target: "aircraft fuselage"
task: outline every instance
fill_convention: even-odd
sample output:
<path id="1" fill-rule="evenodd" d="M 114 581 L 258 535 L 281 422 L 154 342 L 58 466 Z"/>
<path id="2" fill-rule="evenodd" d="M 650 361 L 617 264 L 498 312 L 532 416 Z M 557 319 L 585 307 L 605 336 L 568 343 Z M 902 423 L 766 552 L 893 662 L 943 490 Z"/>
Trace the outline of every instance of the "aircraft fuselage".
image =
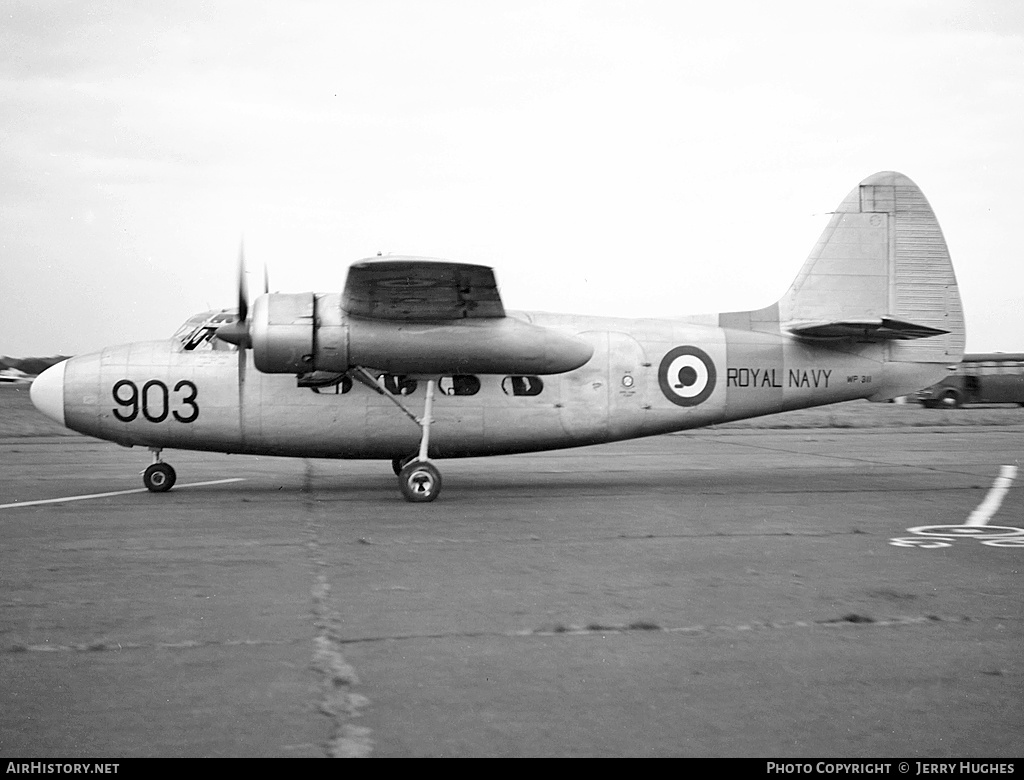
<path id="1" fill-rule="evenodd" d="M 446 394 L 444 377 L 433 405 L 430 456 L 436 458 L 468 457 L 565 448 L 660 434 L 776 412 L 869 397 L 885 398 L 935 382 L 946 371 L 942 365 L 886 363 L 887 345 L 845 343 L 841 349 L 831 349 L 783 334 L 737 330 L 683 320 L 601 318 L 546 314 L 518 314 L 533 323 L 583 338 L 595 348 L 586 365 L 565 374 L 537 377 L 478 376 L 480 390 L 470 395 Z M 421 429 L 387 398 L 358 382 L 344 381 L 316 388 L 297 386 L 295 376 L 264 374 L 253 367 L 251 354 L 224 350 L 183 350 L 177 341 L 167 340 L 115 346 L 67 361 L 63 382 L 65 425 L 82 433 L 128 445 L 252 454 L 359 459 L 394 459 L 416 453 Z M 413 391 L 400 397 L 411 412 L 423 414 L 424 376 Z"/>

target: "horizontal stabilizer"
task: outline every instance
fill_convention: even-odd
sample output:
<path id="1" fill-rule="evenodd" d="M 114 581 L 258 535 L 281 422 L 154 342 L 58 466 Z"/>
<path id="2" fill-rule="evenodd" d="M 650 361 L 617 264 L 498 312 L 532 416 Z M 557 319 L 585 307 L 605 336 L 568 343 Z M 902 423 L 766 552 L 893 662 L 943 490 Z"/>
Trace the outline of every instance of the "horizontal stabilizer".
<path id="1" fill-rule="evenodd" d="M 802 323 L 791 325 L 786 329 L 798 338 L 818 340 L 852 340 L 873 342 L 920 339 L 945 334 L 949 331 L 890 317 Z"/>
<path id="2" fill-rule="evenodd" d="M 478 265 L 404 257 L 362 261 L 350 266 L 341 307 L 350 315 L 369 319 L 412 322 L 443 321 L 484 318 L 488 319 L 506 317 L 492 268 Z"/>

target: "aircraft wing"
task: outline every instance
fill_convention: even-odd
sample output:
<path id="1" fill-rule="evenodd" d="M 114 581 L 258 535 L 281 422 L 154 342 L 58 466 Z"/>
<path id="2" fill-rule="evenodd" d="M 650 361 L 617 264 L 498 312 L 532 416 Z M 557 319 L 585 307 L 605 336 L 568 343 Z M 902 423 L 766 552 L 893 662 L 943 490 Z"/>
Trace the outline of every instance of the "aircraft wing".
<path id="1" fill-rule="evenodd" d="M 945 334 L 950 331 L 886 316 L 877 318 L 820 322 L 807 322 L 791 324 L 785 328 L 800 339 L 825 340 L 838 340 L 847 339 L 875 342 L 897 340 L 908 340 L 924 338 Z"/>
<path id="2" fill-rule="evenodd" d="M 353 366 L 370 367 L 397 374 L 553 374 L 571 371 L 585 364 L 593 354 L 593 346 L 576 336 L 506 315 L 491 267 L 412 257 L 392 257 L 359 261 L 350 267 L 344 291 L 340 296 L 340 321 L 328 296 L 302 298 L 300 318 L 289 310 L 267 316 L 282 323 L 301 322 L 302 329 L 317 328 L 298 346 L 283 331 L 281 348 L 256 340 L 256 366 L 263 371 L 280 373 L 304 370 L 344 371 Z M 311 365 L 272 359 L 275 348 L 283 354 L 315 354 Z M 257 303 L 257 320 L 262 310 Z"/>
<path id="3" fill-rule="evenodd" d="M 342 308 L 350 315 L 368 319 L 407 322 L 505 318 L 505 312 L 492 269 L 479 265 L 409 258 L 360 261 L 351 266 L 342 298 Z"/>

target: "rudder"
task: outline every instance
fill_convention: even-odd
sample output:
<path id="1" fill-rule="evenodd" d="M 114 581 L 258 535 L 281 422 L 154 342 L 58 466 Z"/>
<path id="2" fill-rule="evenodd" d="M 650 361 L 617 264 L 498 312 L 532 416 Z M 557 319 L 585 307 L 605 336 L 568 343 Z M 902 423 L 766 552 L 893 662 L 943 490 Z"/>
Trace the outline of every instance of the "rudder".
<path id="1" fill-rule="evenodd" d="M 965 342 L 965 326 L 957 283 L 946 243 L 935 215 L 920 189 L 908 177 L 896 172 L 880 172 L 863 180 L 840 204 L 787 294 L 777 303 L 780 327 L 804 338 L 852 338 L 860 325 L 864 327 L 862 338 L 890 342 L 889 361 L 954 363 L 962 358 Z"/>

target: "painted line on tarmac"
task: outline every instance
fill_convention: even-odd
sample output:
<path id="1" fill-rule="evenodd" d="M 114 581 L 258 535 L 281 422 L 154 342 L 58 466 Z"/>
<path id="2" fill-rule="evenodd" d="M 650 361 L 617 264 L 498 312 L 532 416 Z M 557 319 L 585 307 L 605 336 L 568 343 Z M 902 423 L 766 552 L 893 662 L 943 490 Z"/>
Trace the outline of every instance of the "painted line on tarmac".
<path id="1" fill-rule="evenodd" d="M 0 504 L 0 509 L 6 509 L 76 501 L 150 492 L 146 487 L 128 490 L 82 495 L 48 499 Z M 176 486 L 176 489 L 214 485 L 245 481 L 245 478 L 230 478 L 226 479 L 183 484 Z"/>
<path id="2" fill-rule="evenodd" d="M 997 478 L 984 499 L 962 525 L 936 525 L 922 526 L 906 529 L 915 536 L 890 539 L 889 544 L 899 547 L 927 549 L 939 549 L 949 547 L 957 540 L 973 538 L 983 545 L 990 547 L 1024 549 L 1024 527 L 987 525 L 999 509 L 1018 472 L 1017 465 L 1003 465 Z"/>
<path id="3" fill-rule="evenodd" d="M 1017 467 L 1013 465 L 1003 465 L 1000 470 L 1000 475 L 996 480 L 983 502 L 971 514 L 964 525 L 971 526 L 984 526 L 998 510 L 1006 493 L 1012 484 L 1017 474 Z"/>

